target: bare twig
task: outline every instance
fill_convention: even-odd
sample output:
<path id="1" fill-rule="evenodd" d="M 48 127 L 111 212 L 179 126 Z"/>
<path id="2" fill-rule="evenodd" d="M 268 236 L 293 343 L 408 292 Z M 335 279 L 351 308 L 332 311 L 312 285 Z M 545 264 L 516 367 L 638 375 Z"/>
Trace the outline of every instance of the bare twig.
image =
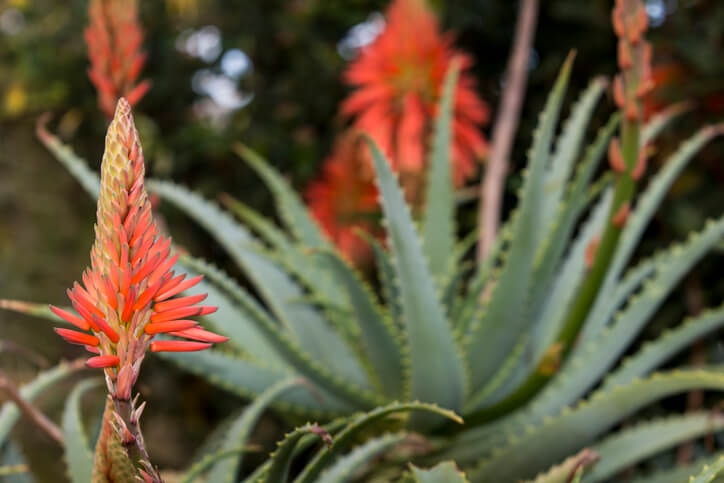
<path id="1" fill-rule="evenodd" d="M 497 235 L 500 216 L 503 187 L 513 140 L 517 127 L 526 86 L 529 61 L 529 54 L 535 33 L 538 8 L 538 0 L 521 0 L 513 45 L 506 70 L 503 97 L 497 113 L 493 131 L 491 152 L 488 160 L 484 179 L 481 186 L 478 228 L 480 232 L 480 242 L 478 248 L 478 259 L 482 261 L 489 252 Z"/>
<path id="2" fill-rule="evenodd" d="M 41 368 L 47 368 L 49 365 L 47 359 L 33 351 L 17 343 L 7 340 L 0 340 L 0 353 L 7 352 L 12 353 L 23 358 Z"/>
<path id="3" fill-rule="evenodd" d="M 9 399 L 16 405 L 23 414 L 53 439 L 61 445 L 64 444 L 63 434 L 56 424 L 49 419 L 38 409 L 28 401 L 22 397 L 18 388 L 12 381 L 3 374 L 0 373 L 0 389 L 4 390 L 8 395 Z"/>

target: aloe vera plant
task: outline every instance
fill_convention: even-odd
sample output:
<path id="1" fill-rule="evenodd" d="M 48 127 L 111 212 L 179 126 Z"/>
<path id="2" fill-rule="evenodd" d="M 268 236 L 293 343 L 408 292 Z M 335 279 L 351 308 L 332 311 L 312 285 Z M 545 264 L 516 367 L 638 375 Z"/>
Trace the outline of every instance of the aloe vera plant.
<path id="1" fill-rule="evenodd" d="M 206 323 L 229 338 L 225 350 L 158 354 L 167 360 L 235 394 L 257 399 L 227 430 L 220 445 L 188 472 L 187 481 L 207 471 L 211 481 L 234 481 L 253 422 L 268 404 L 292 418 L 314 418 L 322 423 L 299 426 L 281 442 L 275 454 L 246 481 L 288 481 L 290 460 L 320 436 L 330 447 L 318 449 L 294 480 L 299 483 L 348 481 L 366 461 L 404 442 L 411 431 L 428 436 L 428 446 L 406 475 L 391 457 L 377 471 L 390 470 L 405 481 L 516 481 L 541 475 L 534 481 L 602 481 L 663 450 L 722 428 L 722 420 L 700 412 L 652 420 L 605 435 L 638 410 L 666 396 L 694 389 L 724 391 L 724 375 L 718 367 L 657 371 L 669 358 L 694 341 L 724 326 L 724 306 L 715 307 L 671 329 L 623 359 L 638 335 L 685 274 L 724 238 L 724 217 L 713 220 L 681 242 L 632 264 L 633 254 L 665 194 L 687 163 L 714 137 L 724 133 L 722 125 L 705 127 L 680 145 L 643 187 L 641 147 L 653 141 L 666 123 L 660 118 L 642 126 L 638 103 L 645 92 L 647 53 L 641 25 L 641 1 L 617 1 L 621 42 L 633 58 L 622 62 L 623 77 L 614 83 L 619 111 L 588 141 L 589 122 L 608 84 L 597 77 L 581 94 L 556 137 L 573 59 L 566 60 L 540 117 L 515 209 L 488 258 L 475 266 L 467 261 L 475 232 L 458 237 L 449 156 L 452 102 L 458 68 L 448 71 L 429 155 L 425 204 L 419 221 L 414 219 L 388 161 L 372 141 L 370 146 L 387 234 L 386 247 L 372 240 L 382 297 L 327 241 L 300 199 L 280 173 L 250 149 L 238 144 L 237 151 L 271 189 L 284 227 L 228 197 L 225 204 L 238 218 L 198 194 L 167 181 L 148 180 L 147 188 L 189 215 L 226 249 L 253 292 L 218 267 L 187 254 L 176 261 L 183 272 L 206 277 L 198 285 L 219 312 Z M 41 140 L 95 198 L 98 194 L 98 177 L 67 147 L 41 127 Z M 334 447 L 345 448 L 380 416 L 413 410 L 393 432 L 370 438 L 341 457 Z M 68 451 L 69 465 L 83 475 L 88 471 L 85 451 Z M 695 481 L 706 481 L 722 465 L 719 461 L 703 469 L 703 461 L 688 473 L 702 471 Z M 72 395 L 68 405 L 68 435 L 75 435 L 77 401 Z M 607 155 L 614 175 L 595 176 Z M 465 424 L 451 424 L 461 414 Z M 619 128 L 622 141 L 612 141 Z"/>

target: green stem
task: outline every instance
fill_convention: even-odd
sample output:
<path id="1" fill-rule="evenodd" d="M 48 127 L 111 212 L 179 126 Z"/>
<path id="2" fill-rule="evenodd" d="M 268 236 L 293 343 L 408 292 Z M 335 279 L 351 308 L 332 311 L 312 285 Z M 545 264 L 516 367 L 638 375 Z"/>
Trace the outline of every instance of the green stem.
<path id="1" fill-rule="evenodd" d="M 622 153 L 627 171 L 617 176 L 613 199 L 605 231 L 600 240 L 593 265 L 579 290 L 574 303 L 558 336 L 551 346 L 558 361 L 562 360 L 570 351 L 575 338 L 581 330 L 606 274 L 610 262 L 615 252 L 623 226 L 617 226 L 612 221 L 623 205 L 631 202 L 636 190 L 636 181 L 630 176 L 638 160 L 640 130 L 638 121 L 625 120 L 621 129 L 622 144 Z M 490 421 L 521 406 L 531 399 L 548 381 L 556 371 L 542 371 L 539 366 L 511 395 L 494 405 L 466 417 L 466 423 L 474 425 Z"/>

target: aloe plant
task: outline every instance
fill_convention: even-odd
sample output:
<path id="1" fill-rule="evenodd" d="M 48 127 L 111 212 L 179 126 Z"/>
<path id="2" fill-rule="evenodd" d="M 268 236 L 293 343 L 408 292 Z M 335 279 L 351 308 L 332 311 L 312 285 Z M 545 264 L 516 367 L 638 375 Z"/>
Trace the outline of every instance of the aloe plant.
<path id="1" fill-rule="evenodd" d="M 219 312 L 205 323 L 230 338 L 226 348 L 193 354 L 171 353 L 157 355 L 237 395 L 257 399 L 226 431 L 219 446 L 191 469 L 187 480 L 208 471 L 212 481 L 234 481 L 253 422 L 268 404 L 292 419 L 313 418 L 322 423 L 302 425 L 286 436 L 273 456 L 246 481 L 288 481 L 290 460 L 321 435 L 331 447 L 317 450 L 294 482 L 345 481 L 374 456 L 404 442 L 411 431 L 426 435 L 429 444 L 424 455 L 413 455 L 414 463 L 435 469 L 393 469 L 405 481 L 517 481 L 538 476 L 535 481 L 601 481 L 676 444 L 722 428 L 721 420 L 698 413 L 655 419 L 606 435 L 638 410 L 666 396 L 696 389 L 724 391 L 724 375 L 718 367 L 656 371 L 671 357 L 696 340 L 724 326 L 724 306 L 714 307 L 666 332 L 622 359 L 664 300 L 687 272 L 724 238 L 724 216 L 711 221 L 685 240 L 632 264 L 635 250 L 669 187 L 691 159 L 714 137 L 724 133 L 724 125 L 704 127 L 683 143 L 642 188 L 640 147 L 652 142 L 673 116 L 666 115 L 641 126 L 637 85 L 646 76 L 624 71 L 625 93 L 615 95 L 620 108 L 591 139 L 587 139 L 590 121 L 608 83 L 598 77 L 582 92 L 559 132 L 559 120 L 573 63 L 572 56 L 564 64 L 542 112 L 530 151 L 516 207 L 488 258 L 474 265 L 467 261 L 476 233 L 458 235 L 449 161 L 455 66 L 447 73 L 429 156 L 426 204 L 415 221 L 388 161 L 373 142 L 369 142 L 387 234 L 386 246 L 372 241 L 379 273 L 380 293 L 330 245 L 286 179 L 251 149 L 239 144 L 237 150 L 268 186 L 274 197 L 283 227 L 235 200 L 226 198 L 227 211 L 198 194 L 168 181 L 148 180 L 146 187 L 202 225 L 228 253 L 253 291 L 229 276 L 223 269 L 187 254 L 178 259 L 178 270 L 205 277 L 199 286 Z M 98 194 L 98 176 L 71 150 L 41 127 L 41 140 L 95 198 Z M 359 431 L 387 413 L 418 409 L 387 434 L 370 438 L 340 458 L 336 445 L 347 448 Z M 78 392 L 73 394 L 67 412 L 68 436 L 79 441 L 76 412 Z M 80 475 L 88 473 L 86 453 L 68 450 L 69 466 Z M 608 150 L 614 176 L 595 177 Z M 695 478 L 704 481 L 722 465 L 717 462 Z M 646 51 L 635 44 L 637 60 L 645 64 Z M 463 416 L 465 425 L 452 425 L 453 413 Z M 621 127 L 623 148 L 612 138 Z M 634 12 L 640 13 L 641 2 L 629 2 Z M 37 315 L 54 317 L 40 308 Z"/>
<path id="2" fill-rule="evenodd" d="M 630 258 L 655 210 L 679 172 L 723 128 L 706 127 L 687 140 L 653 177 L 633 207 L 602 284 L 569 357 L 551 371 L 551 381 L 524 406 L 493 416 L 485 412 L 514 392 L 526 378 L 549 360 L 547 351 L 563 323 L 577 288 L 586 275 L 585 250 L 605 223 L 612 197 L 607 177 L 594 181 L 594 175 L 619 120 L 616 113 L 584 149 L 586 126 L 606 84 L 598 78 L 581 94 L 555 144 L 553 140 L 571 66 L 570 59 L 564 66 L 544 110 L 532 145 L 518 207 L 504 228 L 496 250 L 467 277 L 464 259 L 469 243 L 455 239 L 454 204 L 445 147 L 449 141 L 450 95 L 456 72 L 449 72 L 430 159 L 429 193 L 435 193 L 423 211 L 421 228 L 412 218 L 393 173 L 379 151 L 371 146 L 388 234 L 388 249 L 375 246 L 385 300 L 380 300 L 368 282 L 333 250 L 281 175 L 245 146 L 237 149 L 270 187 L 288 232 L 249 208 L 235 211 L 244 218 L 241 224 L 211 201 L 170 182 L 148 180 L 149 189 L 188 213 L 225 247 L 259 294 L 258 299 L 219 268 L 186 254 L 178 260 L 188 274 L 205 274 L 202 288 L 220 313 L 208 322 L 230 338 L 234 351 L 163 355 L 168 360 L 242 397 L 256 396 L 288 377 L 304 377 L 313 387 L 314 395 L 300 387 L 284 391 L 273 405 L 288 414 L 330 420 L 398 400 L 418 400 L 454 410 L 466 419 L 464 430 L 449 430 L 435 415 L 414 414 L 409 425 L 419 431 L 443 430 L 431 459 L 455 459 L 473 481 L 506 481 L 531 476 L 591 443 L 634 411 L 664 396 L 693 389 L 723 389 L 724 377 L 715 369 L 677 370 L 650 375 L 663 362 L 693 341 L 724 325 L 724 307 L 715 308 L 662 335 L 616 366 L 621 357 L 683 275 L 723 238 L 724 219 L 713 220 L 686 241 L 661 251 L 626 270 Z M 97 186 L 97 178 L 80 159 L 46 132 L 41 139 L 87 187 Z M 697 431 L 672 428 L 671 444 L 709 431 L 704 425 Z M 624 451 L 630 439 L 619 437 L 617 451 Z M 623 468 L 614 461 L 608 472 Z M 554 208 L 547 205 L 549 199 L 558 200 Z"/>

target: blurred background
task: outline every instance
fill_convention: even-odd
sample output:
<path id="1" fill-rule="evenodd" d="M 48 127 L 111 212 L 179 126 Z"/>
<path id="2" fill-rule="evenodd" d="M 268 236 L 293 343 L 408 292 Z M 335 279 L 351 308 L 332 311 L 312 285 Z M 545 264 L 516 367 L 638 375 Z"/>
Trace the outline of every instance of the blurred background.
<path id="1" fill-rule="evenodd" d="M 260 182 L 231 150 L 238 140 L 261 152 L 301 190 L 313 179 L 346 121 L 337 115 L 339 102 L 350 92 L 340 79 L 347 64 L 384 29 L 386 1 L 370 0 L 158 0 L 141 2 L 139 13 L 147 59 L 140 76 L 153 84 L 134 110 L 151 176 L 185 184 L 214 200 L 221 193 L 231 194 L 266 214 L 274 213 L 270 197 Z M 0 0 L 0 298 L 64 304 L 65 292 L 87 264 L 93 233 L 94 203 L 35 137 L 35 121 L 43 111 L 53 113 L 49 128 L 95 168 L 99 168 L 107 119 L 98 108 L 97 94 L 86 73 L 89 63 L 82 31 L 88 23 L 87 1 Z M 646 108 L 650 114 L 674 102 L 691 101 L 693 106 L 655 146 L 659 162 L 701 124 L 724 121 L 724 2 L 717 0 L 646 0 L 654 52 L 655 91 Z M 615 41 L 610 25 L 611 0 L 543 0 L 534 48 L 530 53 L 530 80 L 506 189 L 509 210 L 534 124 L 558 69 L 570 49 L 577 49 L 571 94 L 583 88 L 593 76 L 615 73 Z M 154 462 L 165 468 L 182 468 L 213 427 L 239 407 L 240 400 L 149 356 L 138 384 L 148 402 L 144 428 Z M 431 0 L 444 30 L 455 32 L 456 45 L 473 56 L 479 94 L 495 113 L 516 16 L 516 2 L 505 0 Z M 676 184 L 646 237 L 640 255 L 645 255 L 696 228 L 724 206 L 724 142 L 718 141 L 706 148 Z M 702 306 L 718 305 L 724 296 L 723 260 L 721 251 L 691 273 L 659 313 L 650 331 L 652 335 Z M 32 348 L 50 363 L 81 354 L 60 340 L 44 321 L 0 311 L 0 341 Z M 16 437 L 40 481 L 57 481 L 63 470 L 58 446 L 28 425 L 21 425 Z M 180 214 L 160 206 L 176 242 L 219 265 L 228 265 L 222 250 Z M 0 349 L 0 369 L 19 382 L 31 376 L 35 367 Z M 57 394 L 39 402 L 53 418 L 59 414 L 66 394 Z M 476 203 L 461 205 L 461 218 L 468 231 L 473 225 Z M 270 441 L 276 437 L 277 423 L 272 417 L 265 422 Z M 613 108 L 610 101 L 598 109 L 599 125 Z M 89 409 L 89 422 L 102 410 L 97 400 L 95 414 Z M 667 404 L 686 404 L 684 398 Z"/>

